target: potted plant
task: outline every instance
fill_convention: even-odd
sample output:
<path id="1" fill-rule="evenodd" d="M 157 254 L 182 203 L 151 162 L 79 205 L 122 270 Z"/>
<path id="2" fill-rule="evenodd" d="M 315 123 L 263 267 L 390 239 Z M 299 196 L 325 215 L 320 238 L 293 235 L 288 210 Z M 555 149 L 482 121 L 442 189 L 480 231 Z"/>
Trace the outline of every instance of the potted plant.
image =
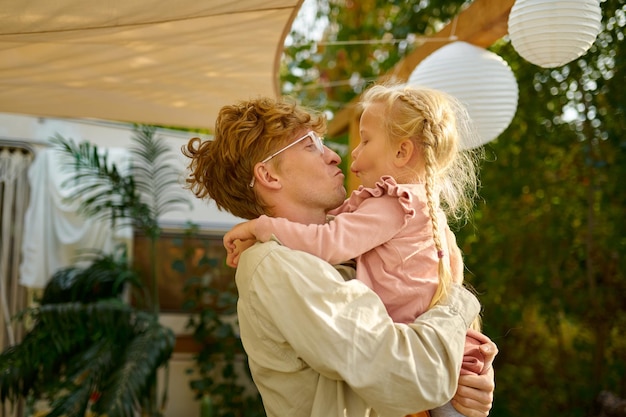
<path id="1" fill-rule="evenodd" d="M 87 410 L 110 417 L 134 417 L 139 412 L 148 416 L 160 415 L 156 394 L 156 370 L 167 362 L 172 352 L 175 338 L 171 330 L 158 323 L 159 310 L 158 285 L 156 281 L 156 242 L 161 232 L 158 220 L 162 214 L 189 202 L 178 180 L 179 172 L 169 163 L 172 159 L 169 149 L 155 137 L 156 128 L 151 126 L 136 126 L 131 151 L 133 158 L 131 167 L 127 172 L 108 162 L 107 154 L 87 142 L 77 144 L 58 135 L 52 141 L 58 150 L 68 157 L 67 167 L 74 170 L 72 199 L 80 199 L 80 209 L 85 215 L 110 220 L 112 227 L 131 224 L 151 239 L 151 264 L 148 281 L 151 294 L 136 299 L 146 301 L 141 307 L 131 306 L 120 298 L 128 285 L 146 292 L 138 273 L 131 268 L 124 248 L 114 256 L 93 253 L 88 267 L 70 267 L 55 273 L 45 290 L 39 306 L 25 310 L 17 320 L 32 320 L 33 326 L 20 344 L 11 347 L 0 355 L 0 400 L 45 399 L 51 404 L 47 416 L 84 416 Z"/>
<path id="2" fill-rule="evenodd" d="M 71 266 L 57 271 L 46 286 L 38 306 L 27 308 L 18 316 L 18 320 L 34 323 L 21 342 L 7 349 L 0 356 L 0 398 L 2 402 L 24 398 L 32 400 L 46 400 L 50 405 L 45 415 L 49 417 L 64 416 L 106 415 L 110 417 L 127 417 L 134 416 L 139 404 L 149 397 L 150 385 L 159 367 L 167 363 L 174 347 L 175 337 L 171 329 L 162 326 L 152 313 L 134 307 L 123 300 L 123 292 L 129 285 L 141 289 L 140 277 L 129 265 L 124 247 L 114 254 L 93 254 L 89 256 L 91 263 L 88 267 Z"/>

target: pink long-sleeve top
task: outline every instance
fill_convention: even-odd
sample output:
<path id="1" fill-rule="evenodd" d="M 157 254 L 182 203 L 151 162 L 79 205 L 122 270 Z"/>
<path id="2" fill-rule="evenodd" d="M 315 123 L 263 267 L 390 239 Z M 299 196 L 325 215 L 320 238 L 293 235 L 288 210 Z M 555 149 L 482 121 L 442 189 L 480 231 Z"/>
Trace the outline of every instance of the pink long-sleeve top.
<path id="1" fill-rule="evenodd" d="M 338 208 L 329 213 L 335 216 L 333 220 L 323 225 L 307 225 L 291 222 L 285 219 L 261 216 L 256 224 L 257 240 L 268 241 L 274 234 L 284 246 L 313 254 L 333 264 L 356 259 L 356 277 L 378 294 L 394 322 L 409 323 L 426 311 L 438 285 L 438 263 L 437 250 L 434 244 L 432 222 L 428 211 L 425 184 L 397 184 L 393 178 L 385 176 L 372 188 L 360 187 Z M 448 256 L 445 234 L 447 223 L 444 212 L 438 210 L 437 215 L 444 252 L 444 256 Z"/>

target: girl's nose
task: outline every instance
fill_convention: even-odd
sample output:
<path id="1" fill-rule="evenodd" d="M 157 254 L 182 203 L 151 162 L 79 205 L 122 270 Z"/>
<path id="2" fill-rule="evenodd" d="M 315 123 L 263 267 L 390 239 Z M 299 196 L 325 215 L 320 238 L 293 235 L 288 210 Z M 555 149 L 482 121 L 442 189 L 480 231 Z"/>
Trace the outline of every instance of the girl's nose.
<path id="1" fill-rule="evenodd" d="M 356 159 L 356 158 L 358 154 L 359 146 L 358 146 L 351 152 L 351 156 L 352 160 Z"/>

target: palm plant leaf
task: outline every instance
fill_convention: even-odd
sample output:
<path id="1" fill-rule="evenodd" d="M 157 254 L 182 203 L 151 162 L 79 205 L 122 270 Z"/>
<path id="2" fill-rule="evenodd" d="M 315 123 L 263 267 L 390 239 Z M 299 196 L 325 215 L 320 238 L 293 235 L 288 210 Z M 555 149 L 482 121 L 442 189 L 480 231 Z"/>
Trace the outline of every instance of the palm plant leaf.
<path id="1" fill-rule="evenodd" d="M 85 349 L 79 352 L 67 360 L 65 366 L 64 373 L 69 381 L 78 382 L 82 384 L 88 384 L 93 385 L 94 389 L 99 385 L 101 385 L 103 377 L 112 371 L 115 366 L 116 361 L 125 347 L 125 343 L 128 339 L 117 342 L 110 339 L 101 338 Z"/>
<path id="2" fill-rule="evenodd" d="M 55 334 L 43 324 L 37 323 L 33 329 L 25 336 L 23 342 L 10 348 L 0 356 L 0 392 L 2 392 L 2 401 L 8 398 L 12 400 L 31 394 L 39 396 L 46 392 L 51 393 L 57 392 L 64 387 L 65 381 L 61 378 L 66 360 L 85 344 L 84 331 L 79 331 L 67 335 L 63 343 L 51 343 L 50 339 Z M 45 350 L 42 346 L 46 346 Z"/>
<path id="3" fill-rule="evenodd" d="M 121 365 L 112 372 L 107 380 L 103 384 L 103 395 L 94 406 L 94 411 L 98 414 L 105 414 L 110 417 L 132 417 L 140 403 L 140 398 L 147 398 L 147 391 L 150 386 L 150 381 L 154 378 L 156 369 L 167 362 L 174 348 L 175 336 L 171 329 L 163 327 L 150 315 L 139 313 L 135 325 L 136 333 L 134 338 L 130 341 L 119 362 Z"/>
<path id="4" fill-rule="evenodd" d="M 93 388 L 92 384 L 84 382 L 80 384 L 72 384 L 71 389 L 68 389 L 65 394 L 57 396 L 51 403 L 51 410 L 46 415 L 46 417 L 58 417 L 62 416 L 71 417 L 84 417 L 86 409 L 87 409 Z"/>
<path id="5" fill-rule="evenodd" d="M 87 303 L 95 300 L 119 297 L 126 286 L 129 285 L 133 288 L 138 288 L 142 285 L 140 279 L 136 272 L 130 268 L 125 248 L 111 254 L 99 252 L 83 254 L 82 260 L 91 262 L 87 268 L 72 266 L 57 271 L 51 278 L 46 286 L 41 301 L 41 305 L 74 301 L 79 301 L 83 303 Z"/>
<path id="6" fill-rule="evenodd" d="M 30 393 L 38 378 L 49 366 L 46 365 L 52 360 L 49 358 L 42 358 L 47 362 L 35 362 L 38 358 L 37 354 L 40 350 L 41 343 L 46 342 L 36 335 L 28 334 L 24 339 L 21 344 L 9 347 L 0 357 L 0 400 L 4 403 L 7 399 L 14 401 L 21 397 L 25 397 Z"/>
<path id="7" fill-rule="evenodd" d="M 6 350 L 0 357 L 0 398 L 3 402 L 7 399 L 14 400 L 31 393 L 36 396 L 60 391 L 68 381 L 73 381 L 74 377 L 97 365 L 104 368 L 107 362 L 108 354 L 98 345 L 97 340 L 108 340 L 110 345 L 106 348 L 111 351 L 111 345 L 121 345 L 133 335 L 134 327 L 122 325 L 129 322 L 131 315 L 131 307 L 115 299 L 83 304 L 78 302 L 50 304 L 32 310 L 31 315 L 37 322 L 21 343 Z M 98 361 L 92 359 L 96 351 L 103 355 Z M 85 368 L 79 369 L 81 365 Z"/>
<path id="8" fill-rule="evenodd" d="M 43 331 L 51 333 L 51 341 L 61 355 L 70 353 L 75 345 L 85 341 L 96 340 L 101 337 L 118 340 L 125 338 L 124 326 L 119 324 L 129 322 L 133 313 L 132 307 L 118 299 L 108 299 L 85 304 L 78 302 L 51 304 L 41 306 L 36 316 L 40 322 L 40 327 Z"/>
<path id="9" fill-rule="evenodd" d="M 34 324 L 21 343 L 10 348 L 0 355 L 0 400 L 13 399 L 33 393 L 38 394 L 55 390 L 55 385 L 49 382 L 56 381 L 58 388 L 62 386 L 58 376 L 68 374 L 66 369 L 69 360 L 99 338 L 114 340 L 124 340 L 135 330 L 129 325 L 124 328 L 123 323 L 128 323 L 132 315 L 132 308 L 119 299 L 124 283 L 138 283 L 138 278 L 128 265 L 124 251 L 113 254 L 100 256 L 92 259 L 91 265 L 85 268 L 73 267 L 63 269 L 54 274 L 46 287 L 39 307 L 25 309 L 16 318 L 21 321 L 30 321 Z"/>
<path id="10" fill-rule="evenodd" d="M 109 163 L 107 152 L 101 153 L 97 147 L 86 142 L 78 144 L 57 134 L 51 141 L 61 152 L 73 160 L 71 166 L 76 173 L 69 184 L 75 187 L 69 198 L 80 201 L 81 211 L 90 217 L 109 220 L 116 225 L 126 225 L 125 220 L 144 231 L 149 236 L 158 235 L 159 229 L 157 222 L 159 216 L 171 210 L 178 209 L 183 205 L 189 207 L 191 203 L 179 182 L 180 174 L 170 162 L 174 159 L 171 151 L 164 143 L 156 138 L 156 127 L 140 125 L 135 127 L 135 133 L 133 137 L 135 144 L 131 149 L 134 158 L 131 171 L 123 175 L 115 164 Z"/>
<path id="11" fill-rule="evenodd" d="M 117 220 L 126 218 L 128 203 L 139 204 L 131 175 L 122 175 L 118 168 L 115 164 L 109 163 L 108 154 L 99 152 L 98 148 L 87 142 L 76 144 L 73 140 L 64 138 L 57 134 L 50 140 L 60 152 L 65 155 L 69 162 L 66 167 L 73 170 L 73 176 L 62 185 L 67 188 L 72 187 L 72 191 L 67 199 L 80 201 L 80 209 L 87 217 L 110 219 L 114 225 Z"/>
<path id="12" fill-rule="evenodd" d="M 171 163 L 175 158 L 170 149 L 156 137 L 156 127 L 152 126 L 141 125 L 136 127 L 133 139 L 136 144 L 130 149 L 134 157 L 133 174 L 137 188 L 142 194 L 149 207 L 154 218 L 157 218 L 168 211 L 179 208 L 183 205 L 189 206 L 189 199 L 179 181 L 180 173 Z"/>
<path id="13" fill-rule="evenodd" d="M 120 261 L 104 254 L 83 270 L 77 267 L 60 270 L 50 284 L 54 289 L 45 288 L 46 302 L 36 308 L 30 308 L 19 316 L 22 320 L 29 319 L 35 323 L 22 342 L 8 349 L 0 355 L 0 398 L 3 402 L 7 399 L 14 400 L 32 395 L 36 398 L 52 398 L 50 416 L 84 416 L 90 398 L 95 392 L 102 393 L 102 400 L 95 403 L 110 417 L 130 417 L 136 414 L 141 399 L 145 397 L 158 368 L 169 360 L 175 343 L 175 337 L 171 329 L 162 326 L 153 314 L 137 310 L 120 299 L 118 291 L 92 291 L 98 280 L 109 285 L 119 273 L 133 277 L 126 266 L 116 264 Z M 77 301 L 87 295 L 89 302 Z M 52 298 L 56 293 L 62 301 Z"/>

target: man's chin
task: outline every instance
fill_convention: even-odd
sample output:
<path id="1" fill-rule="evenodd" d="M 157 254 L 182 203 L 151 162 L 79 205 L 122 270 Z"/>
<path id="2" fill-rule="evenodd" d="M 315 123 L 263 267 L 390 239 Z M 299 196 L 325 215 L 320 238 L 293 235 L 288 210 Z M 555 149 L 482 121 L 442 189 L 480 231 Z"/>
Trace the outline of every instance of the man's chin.
<path id="1" fill-rule="evenodd" d="M 345 187 L 342 187 L 340 192 L 337 193 L 337 197 L 335 201 L 332 202 L 332 207 L 328 207 L 330 208 L 327 210 L 332 210 L 338 207 L 344 202 L 347 195 L 347 193 Z"/>

